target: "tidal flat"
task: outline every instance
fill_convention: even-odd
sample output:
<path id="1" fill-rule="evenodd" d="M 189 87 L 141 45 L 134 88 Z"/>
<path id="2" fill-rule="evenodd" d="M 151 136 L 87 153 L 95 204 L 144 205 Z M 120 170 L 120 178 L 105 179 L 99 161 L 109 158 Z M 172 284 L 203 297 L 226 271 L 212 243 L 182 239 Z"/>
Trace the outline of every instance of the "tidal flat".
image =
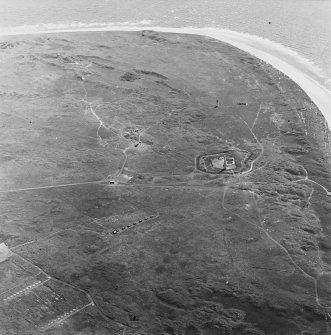
<path id="1" fill-rule="evenodd" d="M 330 285 L 331 155 L 325 143 L 329 143 L 330 133 L 322 114 L 309 98 L 293 81 L 266 63 L 232 46 L 204 36 L 164 33 L 146 30 L 138 32 L 90 32 L 1 37 L 0 48 L 0 246 L 0 335 L 66 334 L 194 335 L 254 334 L 259 335 L 329 334 L 330 330 Z M 200 165 L 199 157 L 207 157 Z"/>

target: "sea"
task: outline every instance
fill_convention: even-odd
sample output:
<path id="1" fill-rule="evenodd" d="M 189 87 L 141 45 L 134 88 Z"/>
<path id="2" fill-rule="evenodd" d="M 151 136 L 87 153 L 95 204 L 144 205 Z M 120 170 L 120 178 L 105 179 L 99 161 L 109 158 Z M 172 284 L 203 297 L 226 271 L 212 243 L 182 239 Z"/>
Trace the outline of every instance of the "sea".
<path id="1" fill-rule="evenodd" d="M 0 35 L 43 31 L 90 30 L 104 29 L 108 27 L 126 27 L 135 26 L 146 28 L 154 26 L 180 28 L 184 27 L 224 29 L 261 38 L 269 44 L 273 44 L 275 49 L 286 51 L 290 55 L 295 56 L 297 62 L 304 64 L 317 81 L 328 89 L 331 90 L 331 0 L 93 0 L 0 0 Z"/>

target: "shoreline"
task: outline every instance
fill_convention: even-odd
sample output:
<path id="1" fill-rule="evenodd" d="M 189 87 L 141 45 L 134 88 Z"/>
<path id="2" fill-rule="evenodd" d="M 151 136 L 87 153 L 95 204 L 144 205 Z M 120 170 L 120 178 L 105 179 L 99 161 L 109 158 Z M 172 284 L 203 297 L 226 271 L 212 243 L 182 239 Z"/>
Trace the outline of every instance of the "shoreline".
<path id="1" fill-rule="evenodd" d="M 0 179 L 1 210 L 5 215 L 3 240 L 9 248 L 22 253 L 50 279 L 42 293 L 50 302 L 46 311 L 36 304 L 33 292 L 20 301 L 21 292 L 30 290 L 24 283 L 32 276 L 29 267 L 14 278 L 16 290 L 5 296 L 13 314 L 0 313 L 0 319 L 5 328 L 32 335 L 56 326 L 63 334 L 107 332 L 122 334 L 124 327 L 147 334 L 168 333 L 216 333 L 223 330 L 242 333 L 290 335 L 314 329 L 324 334 L 328 326 L 323 317 L 329 312 L 328 289 L 324 284 L 331 267 L 327 252 L 328 193 L 331 188 L 329 156 L 323 146 L 329 142 L 325 118 L 306 93 L 291 79 L 267 63 L 230 44 L 200 35 L 166 33 L 149 30 L 134 32 L 89 32 L 25 35 L 0 38 L 1 76 L 2 80 L 1 103 L 3 149 Z M 62 313 L 86 306 L 90 302 L 90 309 L 78 317 L 92 321 L 82 325 L 72 316 L 64 325 Z M 204 173 L 204 162 L 209 173 L 228 166 L 230 174 L 222 176 Z M 13 283 L 0 279 L 4 292 L 12 289 Z M 211 162 L 215 154 L 224 156 L 224 162 Z M 15 308 L 21 301 L 25 314 Z M 61 306 L 52 298 L 55 292 L 59 298 Z M 217 295 L 211 306 L 210 292 Z M 245 170 L 235 175 L 236 168 Z M 196 161 L 204 155 L 205 162 Z"/>
<path id="2" fill-rule="evenodd" d="M 302 71 L 299 66 L 295 67 L 293 64 L 293 60 L 298 61 L 298 65 L 304 66 L 313 75 L 313 65 L 303 58 L 299 59 L 300 55 L 289 49 L 286 56 L 284 51 L 283 57 L 293 58 L 291 63 L 286 59 L 281 59 L 282 54 L 279 49 L 281 45 L 266 39 L 245 33 L 241 33 L 225 29 L 211 28 L 196 28 L 190 27 L 178 28 L 174 28 L 154 26 L 122 26 L 90 27 L 86 28 L 45 30 L 33 31 L 26 33 L 17 30 L 7 33 L 0 33 L 0 37 L 23 35 L 30 35 L 79 32 L 118 32 L 122 31 L 126 32 L 133 31 L 152 30 L 160 32 L 201 35 L 212 38 L 227 43 L 244 51 L 264 61 L 289 77 L 304 91 L 318 108 L 323 115 L 326 121 L 326 128 L 331 129 L 331 110 L 329 106 L 331 106 L 331 91 L 320 83 L 310 75 Z M 280 55 L 275 55 L 271 52 L 280 53 Z M 284 50 L 288 49 L 282 46 Z"/>

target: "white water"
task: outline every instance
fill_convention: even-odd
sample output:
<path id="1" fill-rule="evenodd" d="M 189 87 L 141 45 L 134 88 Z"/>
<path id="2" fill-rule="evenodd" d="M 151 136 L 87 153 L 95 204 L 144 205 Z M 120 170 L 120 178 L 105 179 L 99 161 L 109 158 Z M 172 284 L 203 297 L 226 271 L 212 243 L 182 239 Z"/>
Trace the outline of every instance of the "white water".
<path id="1" fill-rule="evenodd" d="M 258 36 L 280 43 L 313 62 L 325 73 L 327 77 L 331 79 L 331 27 L 330 23 L 331 15 L 331 0 L 180 0 L 99 0 L 95 1 L 87 0 L 0 0 L 0 30 L 12 29 L 16 27 L 26 27 L 28 31 L 33 26 L 46 30 L 56 26 L 66 27 L 71 30 L 80 27 L 111 25 L 130 25 L 135 24 L 168 27 L 192 27 L 199 28 L 206 27 L 226 29 Z"/>
<path id="2" fill-rule="evenodd" d="M 330 115 L 331 65 L 331 0 L 166 0 L 99 0 L 95 1 L 85 0 L 0 0 L 0 35 L 25 34 L 46 32 L 69 31 L 127 30 L 152 29 L 154 25 L 158 30 L 204 34 L 232 44 L 261 58 L 288 75 L 302 87 L 324 114 L 331 126 Z"/>
<path id="3" fill-rule="evenodd" d="M 86 25 L 82 24 L 62 25 L 64 24 L 56 25 L 52 24 L 43 26 L 17 27 L 4 32 L 0 30 L 0 35 L 38 34 L 43 33 L 71 32 L 80 31 L 137 31 L 147 29 L 158 31 L 177 33 L 197 34 L 211 37 L 230 44 L 243 50 L 265 61 L 288 76 L 301 87 L 321 111 L 327 121 L 330 128 L 331 126 L 331 91 L 322 83 L 325 78 L 321 70 L 310 61 L 292 50 L 280 44 L 267 39 L 245 33 L 235 32 L 227 29 L 207 28 L 194 28 L 190 27 L 182 28 L 173 28 L 153 26 L 144 26 L 140 24 L 148 22 L 139 22 L 139 26 L 134 23 L 128 25 L 125 21 L 122 25 L 99 25 L 92 24 Z"/>

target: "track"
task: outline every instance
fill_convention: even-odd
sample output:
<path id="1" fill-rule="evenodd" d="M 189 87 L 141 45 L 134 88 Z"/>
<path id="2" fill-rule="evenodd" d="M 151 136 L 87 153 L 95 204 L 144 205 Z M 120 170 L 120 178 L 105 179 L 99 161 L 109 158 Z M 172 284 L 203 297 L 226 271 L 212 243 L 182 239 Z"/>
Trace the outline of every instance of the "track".
<path id="1" fill-rule="evenodd" d="M 98 181 L 82 182 L 76 183 L 60 184 L 43 186 L 39 186 L 27 188 L 23 188 L 4 190 L 0 190 L 0 193 L 10 193 L 17 192 L 32 191 L 37 190 L 50 189 L 68 187 L 79 186 L 84 185 L 95 184 L 99 184 L 106 181 L 102 180 L 100 180 Z"/>
<path id="2" fill-rule="evenodd" d="M 328 307 L 321 305 L 318 295 L 317 284 L 317 280 L 306 272 L 294 261 L 292 257 L 284 246 L 283 246 L 276 240 L 271 236 L 267 230 L 256 224 L 248 220 L 236 213 L 232 211 L 226 207 L 225 202 L 226 194 L 228 189 L 226 189 L 223 194 L 222 201 L 222 208 L 228 212 L 232 214 L 231 215 L 235 216 L 244 222 L 246 222 L 253 226 L 262 232 L 265 236 L 282 250 L 295 268 L 300 271 L 303 275 L 303 276 L 312 281 L 314 285 L 315 295 L 315 299 L 318 306 L 322 308 L 327 310 L 329 307 Z"/>
<path id="3" fill-rule="evenodd" d="M 44 331 L 53 326 L 64 321 L 67 318 L 75 314 L 89 306 L 92 306 L 96 308 L 101 316 L 108 322 L 116 323 L 117 324 L 122 327 L 130 327 L 129 325 L 125 325 L 118 322 L 106 316 L 103 312 L 101 308 L 97 305 L 95 301 L 90 294 L 90 293 L 85 290 L 57 278 L 53 277 L 45 272 L 44 270 L 34 264 L 29 260 L 22 256 L 14 252 L 12 253 L 15 254 L 15 255 L 36 268 L 40 271 L 39 274 L 41 273 L 44 274 L 47 278 L 45 281 L 37 285 L 41 285 L 45 282 L 52 280 L 74 289 L 74 290 L 82 292 L 88 298 L 89 302 L 89 303 L 82 307 L 74 311 L 69 315 L 63 314 L 60 318 L 55 320 L 55 321 L 40 330 Z"/>
<path id="4" fill-rule="evenodd" d="M 328 307 L 321 305 L 317 287 L 318 283 L 316 279 L 303 270 L 294 260 L 286 248 L 273 238 L 268 231 L 261 226 L 261 217 L 258 224 L 248 220 L 226 207 L 226 196 L 229 188 L 240 183 L 240 177 L 247 175 L 254 170 L 254 164 L 263 156 L 265 149 L 255 133 L 254 128 L 258 120 L 262 107 L 260 106 L 251 127 L 245 120 L 241 119 L 243 123 L 247 126 L 252 136 L 260 147 L 260 151 L 258 155 L 251 163 L 250 168 L 246 171 L 241 173 L 235 181 L 225 186 L 197 185 L 177 184 L 156 185 L 150 184 L 136 184 L 138 185 L 115 184 L 110 187 L 114 187 L 157 188 L 165 189 L 170 188 L 180 188 L 196 190 L 207 189 L 213 191 L 217 191 L 224 190 L 222 200 L 222 208 L 238 218 L 242 221 L 247 223 L 259 230 L 274 244 L 283 252 L 294 267 L 307 279 L 313 283 L 315 291 L 315 300 L 317 305 L 326 310 Z M 28 260 L 21 256 L 15 254 L 39 269 L 41 273 L 45 274 L 49 280 L 51 279 L 81 292 L 85 294 L 88 299 L 89 303 L 84 306 L 63 314 L 57 319 L 46 325 L 41 329 L 44 331 L 56 325 L 59 325 L 68 318 L 81 311 L 89 306 L 94 306 L 105 321 L 117 323 L 120 327 L 129 327 L 131 326 L 119 323 L 105 315 L 102 310 L 97 304 L 89 292 L 69 283 L 63 281 L 59 279 L 52 277 Z M 33 191 L 90 185 L 96 185 L 105 186 L 107 182 L 107 178 L 102 180 L 41 186 L 4 190 L 0 190 L 1 194 L 9 193 Z M 96 112 L 100 105 L 93 109 L 93 103 L 86 101 L 87 93 L 84 86 L 85 93 L 85 97 L 81 100 L 84 104 L 88 111 L 98 123 L 96 135 L 99 142 L 102 146 L 103 140 L 99 133 L 101 128 L 108 130 L 113 126 L 107 127 Z M 307 170 L 304 178 L 289 182 L 295 183 L 306 182 L 312 183 L 322 189 L 329 197 L 331 193 L 327 188 L 315 181 L 310 179 Z M 131 149 L 134 145 L 131 145 L 121 151 L 124 158 L 116 177 L 121 177 L 128 160 L 127 150 Z M 29 241 L 17 246 L 13 247 L 12 250 L 48 238 L 52 235 L 58 234 L 61 230 L 38 240 Z M 308 205 L 310 203 L 314 190 L 313 188 L 308 199 Z M 172 112 L 164 118 L 171 116 Z M 257 206 L 255 198 L 253 198 L 256 206 Z"/>

